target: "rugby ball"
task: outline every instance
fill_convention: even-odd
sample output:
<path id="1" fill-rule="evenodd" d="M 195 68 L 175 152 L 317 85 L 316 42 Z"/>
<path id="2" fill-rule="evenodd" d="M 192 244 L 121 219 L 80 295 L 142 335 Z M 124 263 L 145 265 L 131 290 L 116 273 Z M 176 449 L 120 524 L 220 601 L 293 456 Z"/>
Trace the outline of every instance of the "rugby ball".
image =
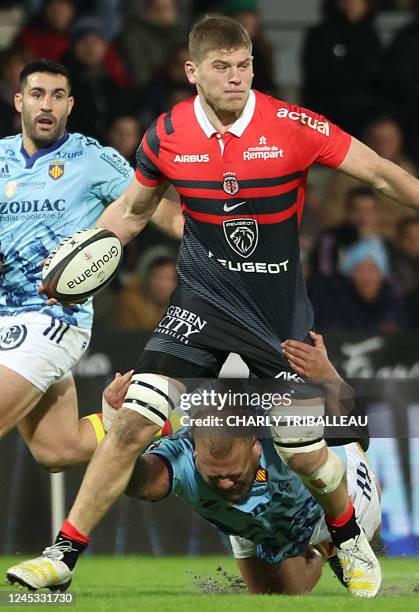
<path id="1" fill-rule="evenodd" d="M 89 228 L 75 233 L 61 241 L 48 256 L 42 269 L 42 283 L 46 295 L 63 303 L 69 303 L 79 301 L 94 295 L 106 286 L 114 278 L 122 259 L 122 245 L 118 237 L 110 231 L 102 228 Z"/>

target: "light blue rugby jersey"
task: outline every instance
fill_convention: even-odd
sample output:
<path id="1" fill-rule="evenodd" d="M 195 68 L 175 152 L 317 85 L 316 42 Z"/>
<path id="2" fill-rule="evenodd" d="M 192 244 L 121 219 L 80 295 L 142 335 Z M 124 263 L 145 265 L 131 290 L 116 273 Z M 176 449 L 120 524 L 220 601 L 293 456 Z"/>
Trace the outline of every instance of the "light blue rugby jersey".
<path id="1" fill-rule="evenodd" d="M 30 158 L 22 146 L 22 135 L 0 139 L 0 252 L 2 264 L 0 275 L 0 315 L 14 315 L 29 311 L 36 311 L 59 319 L 69 324 L 87 328 L 91 326 L 93 317 L 92 300 L 71 309 L 59 305 L 51 307 L 45 306 L 45 298 L 40 297 L 37 292 L 41 277 L 40 262 L 62 239 L 76 231 L 93 226 L 107 205 L 113 201 L 127 188 L 133 177 L 133 171 L 126 160 L 112 148 L 100 146 L 96 140 L 76 133 L 66 134 L 52 145 L 40 150 Z"/>
<path id="2" fill-rule="evenodd" d="M 181 498 L 197 512 L 221 531 L 251 540 L 257 545 L 257 556 L 270 563 L 279 563 L 287 558 L 299 555 L 307 546 L 315 526 L 323 514 L 322 509 L 305 487 L 298 476 L 285 466 L 278 456 L 270 439 L 261 439 L 262 452 L 257 478 L 253 483 L 248 498 L 239 503 L 228 503 L 215 493 L 205 482 L 195 468 L 193 453 L 193 443 L 182 429 L 178 434 L 160 440 L 149 448 L 146 453 L 155 453 L 164 460 L 169 470 L 171 482 L 171 493 Z M 264 480 L 265 470 L 268 474 Z"/>

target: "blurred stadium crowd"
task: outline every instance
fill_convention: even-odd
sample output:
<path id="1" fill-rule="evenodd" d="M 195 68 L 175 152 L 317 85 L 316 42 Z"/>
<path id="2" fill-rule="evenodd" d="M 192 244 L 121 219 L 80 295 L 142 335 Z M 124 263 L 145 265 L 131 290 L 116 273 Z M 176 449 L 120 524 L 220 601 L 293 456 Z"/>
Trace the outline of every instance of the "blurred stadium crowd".
<path id="1" fill-rule="evenodd" d="M 28 0 L 20 2 L 0 0 L 0 18 L 9 43 L 0 53 L 0 138 L 20 131 L 19 115 L 14 111 L 13 94 L 18 90 L 18 75 L 26 62 L 43 57 L 63 62 L 70 70 L 76 104 L 69 123 L 70 131 L 81 132 L 115 148 L 135 165 L 135 151 L 149 122 L 178 102 L 194 94 L 185 77 L 183 65 L 187 58 L 186 33 L 191 22 L 200 14 L 215 11 L 235 17 L 248 29 L 254 45 L 255 88 L 281 98 L 281 76 L 277 69 L 272 39 L 266 35 L 263 11 L 254 0 Z M 301 255 L 319 330 L 390 332 L 417 328 L 419 318 L 419 216 L 346 176 L 316 167 L 310 173 L 301 238 Z M 320 0 L 322 21 L 305 29 L 300 56 L 302 80 L 295 102 L 327 116 L 382 155 L 418 177 L 419 148 L 419 0 Z M 177 243 L 150 227 L 125 249 L 124 264 L 117 280 L 96 301 L 96 321 L 109 328 L 151 331 L 159 321 L 177 281 L 175 266 Z M 384 44 L 377 31 L 376 20 L 381 10 L 404 10 L 410 17 Z"/>

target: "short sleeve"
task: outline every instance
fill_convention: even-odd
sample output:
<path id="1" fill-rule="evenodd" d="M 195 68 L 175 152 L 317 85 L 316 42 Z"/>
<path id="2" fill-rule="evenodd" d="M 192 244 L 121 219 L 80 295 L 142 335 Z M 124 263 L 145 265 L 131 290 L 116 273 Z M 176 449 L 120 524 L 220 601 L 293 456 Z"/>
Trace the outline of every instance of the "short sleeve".
<path id="1" fill-rule="evenodd" d="M 158 455 L 168 468 L 170 481 L 170 492 L 178 496 L 184 496 L 185 487 L 190 479 L 194 470 L 193 463 L 193 449 L 190 440 L 186 437 L 176 435 L 162 438 L 148 448 L 145 454 L 154 454 Z"/>
<path id="2" fill-rule="evenodd" d="M 90 165 L 89 170 L 90 182 L 89 197 L 94 197 L 99 199 L 105 206 L 111 203 L 115 200 L 127 189 L 133 178 L 134 172 L 128 162 L 114 149 L 110 147 L 103 147 L 94 141 L 89 143 L 86 148 L 88 160 Z"/>
<path id="3" fill-rule="evenodd" d="M 316 163 L 333 168 L 339 167 L 344 160 L 351 144 L 351 136 L 343 130 L 323 116 L 302 107 L 291 105 L 278 110 L 277 117 L 285 122 L 288 129 L 289 137 L 295 148 L 303 170 Z"/>
<path id="4" fill-rule="evenodd" d="M 138 181 L 145 186 L 150 187 L 156 187 L 167 180 L 161 168 L 160 153 L 161 144 L 160 139 L 157 133 L 157 120 L 155 120 L 147 130 L 136 153 L 136 161 L 137 165 L 135 174 Z"/>

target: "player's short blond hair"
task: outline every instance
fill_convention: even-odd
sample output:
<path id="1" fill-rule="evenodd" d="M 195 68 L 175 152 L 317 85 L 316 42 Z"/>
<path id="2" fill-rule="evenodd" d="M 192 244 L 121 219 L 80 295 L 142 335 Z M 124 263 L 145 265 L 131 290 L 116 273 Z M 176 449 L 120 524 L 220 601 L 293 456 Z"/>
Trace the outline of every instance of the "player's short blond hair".
<path id="1" fill-rule="evenodd" d="M 206 57 L 209 52 L 217 50 L 232 50 L 244 48 L 252 50 L 252 43 L 249 35 L 247 31 L 240 23 L 229 17 L 218 15 L 206 15 L 195 23 L 189 35 L 188 45 L 190 57 L 192 61 L 199 64 Z"/>

